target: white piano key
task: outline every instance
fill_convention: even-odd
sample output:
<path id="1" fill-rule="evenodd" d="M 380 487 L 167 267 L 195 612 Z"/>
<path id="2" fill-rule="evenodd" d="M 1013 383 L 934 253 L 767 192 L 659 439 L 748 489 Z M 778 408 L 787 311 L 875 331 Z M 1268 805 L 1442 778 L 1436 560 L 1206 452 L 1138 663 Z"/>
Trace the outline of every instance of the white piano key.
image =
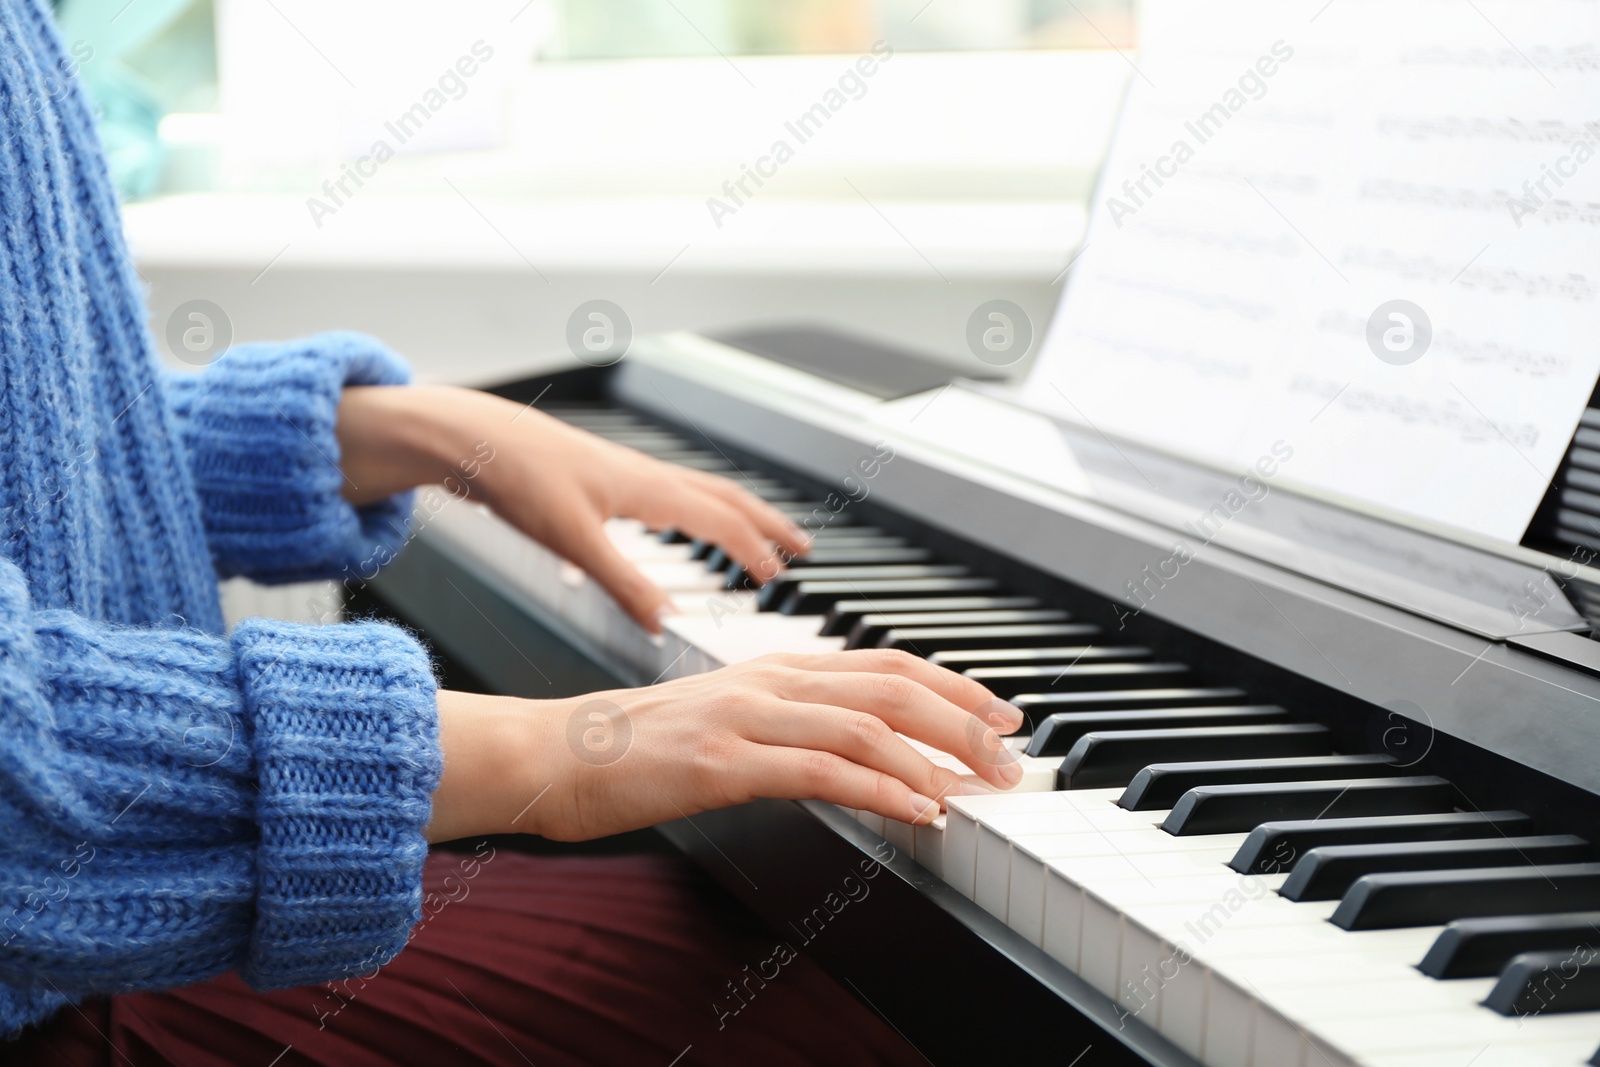
<path id="1" fill-rule="evenodd" d="M 1581 1038 L 1593 1043 L 1600 1032 L 1600 1012 L 1587 1020 L 1556 1016 L 1532 1020 L 1506 1020 L 1480 1005 L 1493 979 L 1438 981 L 1421 974 L 1413 966 L 1433 931 L 1403 930 L 1350 933 L 1319 921 L 1300 928 L 1224 928 L 1193 948 L 1195 962 L 1209 974 L 1205 1046 L 1207 1064 L 1214 1060 L 1213 1027 L 1228 1049 L 1235 1034 L 1237 1016 L 1224 1008 L 1237 1003 L 1232 994 L 1242 991 L 1260 1003 L 1253 1017 L 1258 1023 L 1276 1016 L 1305 1035 L 1363 1064 L 1371 1055 L 1450 1047 L 1470 1054 L 1495 1041 L 1515 1041 L 1519 1046 Z M 1276 1023 L 1271 1031 L 1256 1030 L 1264 1054 L 1284 1032 Z"/>
<path id="2" fill-rule="evenodd" d="M 1168 941 L 1162 941 L 1158 960 L 1173 960 L 1161 974 L 1160 1012 L 1156 1020 L 1156 1030 L 1180 1048 L 1197 1058 L 1202 1055 L 1207 1015 L 1210 1010 L 1210 976 L 1203 966 L 1193 961 L 1186 948 Z"/>
<path id="3" fill-rule="evenodd" d="M 1023 772 L 1021 779 L 1014 785 L 1004 789 L 999 789 L 976 773 L 967 762 L 956 756 L 942 753 L 929 757 L 935 765 L 955 773 L 964 781 L 979 783 L 998 791 L 1012 794 L 1034 792 L 1045 792 L 1054 790 L 1056 774 L 1062 757 L 1036 757 L 1021 755 L 1018 760 Z"/>
<path id="4" fill-rule="evenodd" d="M 883 816 L 863 809 L 856 813 L 857 819 L 863 826 L 882 837 L 886 828 L 886 821 Z"/>
<path id="5" fill-rule="evenodd" d="M 1130 877 L 1146 877 L 1164 869 L 1177 870 L 1183 878 L 1192 873 L 1214 873 L 1207 870 L 1233 854 L 1233 849 L 1187 850 L 1161 855 L 1153 853 L 1123 853 L 1106 839 L 1112 835 L 1093 831 L 1079 834 L 1017 837 L 1012 840 L 1008 890 L 1007 922 L 1012 928 L 1035 944 L 1044 944 L 1046 870 L 1054 863 L 1069 870 L 1067 861 L 1093 858 L 1110 861 L 1112 870 L 1123 872 Z M 1079 872 L 1087 877 L 1091 868 L 1079 867 Z M 1115 862 L 1125 857 L 1128 861 L 1123 865 Z"/>
<path id="6" fill-rule="evenodd" d="M 683 615 L 709 616 L 725 622 L 729 619 L 754 616 L 760 613 L 756 593 L 746 590 L 736 590 L 708 594 L 702 591 L 669 592 L 669 597 L 674 607 Z"/>
<path id="7" fill-rule="evenodd" d="M 1209 985 L 1203 1050 L 1206 1067 L 1250 1067 L 1250 1054 L 1255 1031 L 1257 999 L 1251 991 L 1213 974 Z"/>
<path id="8" fill-rule="evenodd" d="M 1600 1013 L 1565 1013 L 1522 1019 L 1506 1018 L 1480 1006 L 1458 1011 L 1418 1013 L 1365 1018 L 1353 1016 L 1309 1022 L 1307 1026 L 1319 1039 L 1363 1065 L 1379 1055 L 1458 1050 L 1465 1062 L 1488 1047 L 1514 1048 L 1520 1051 L 1544 1046 L 1577 1047 L 1588 1044 L 1592 1052 L 1600 1026 Z"/>
<path id="9" fill-rule="evenodd" d="M 979 875 L 983 875 L 984 885 L 982 891 L 992 913 L 1004 910 L 1008 838 L 1012 827 L 1069 830 L 1087 828 L 1087 823 L 1077 809 L 1077 802 L 1070 791 L 996 794 L 992 796 L 950 798 L 963 820 L 971 821 L 972 826 L 960 825 L 958 842 L 946 849 L 946 867 L 958 889 L 979 903 Z"/>
<path id="10" fill-rule="evenodd" d="M 1152 827 L 1129 830 L 1101 830 L 1091 826 L 1088 833 L 1034 834 L 1025 832 L 1012 834 L 1010 864 L 1008 913 L 1012 927 L 1038 944 L 1043 920 L 1044 869 L 1047 861 L 1057 859 L 1134 855 L 1201 853 L 1226 860 L 1232 857 L 1246 835 L 1238 834 L 1178 838 Z"/>
<path id="11" fill-rule="evenodd" d="M 1420 974 L 1397 974 L 1393 979 L 1352 981 L 1338 973 L 1341 956 L 1318 957 L 1309 969 L 1323 971 L 1325 981 L 1321 984 L 1276 986 L 1269 992 L 1254 982 L 1247 983 L 1262 995 L 1269 995 L 1276 1008 L 1292 1021 L 1313 1027 L 1327 1020 L 1343 1018 L 1377 1019 L 1391 1016 L 1410 1017 L 1420 1013 L 1439 1012 L 1475 1013 L 1494 984 L 1493 978 L 1440 981 Z"/>
<path id="12" fill-rule="evenodd" d="M 1140 829 L 1149 827 L 1148 813 L 1135 813 L 1112 807 L 1101 810 L 1090 810 L 1063 802 L 1056 811 L 1023 811 L 997 814 L 980 820 L 976 854 L 976 871 L 973 900 L 1004 922 L 1007 918 L 1010 889 L 1011 839 L 1037 832 L 1084 832 L 1094 834 L 1106 829 Z"/>
<path id="13" fill-rule="evenodd" d="M 912 824 L 898 820 L 885 818 L 882 835 L 887 842 L 893 846 L 898 853 L 910 858 L 915 858 L 915 828 Z"/>
<path id="14" fill-rule="evenodd" d="M 737 616 L 689 615 L 667 617 L 664 626 L 696 647 L 721 664 L 731 665 L 774 653 L 827 653 L 843 650 L 844 637 L 824 637 L 819 634 L 821 623 L 816 616 L 787 616 L 773 613 Z"/>
<path id="15" fill-rule="evenodd" d="M 611 519 L 605 526 L 607 536 L 621 555 L 633 562 L 639 563 L 654 562 L 689 562 L 690 552 L 688 544 L 662 542 L 658 536 L 645 530 L 642 524 L 635 520 L 623 519 Z"/>
<path id="16" fill-rule="evenodd" d="M 979 820 L 990 817 L 1035 812 L 1054 813 L 1058 825 L 1074 825 L 1068 821 L 1076 816 L 1068 794 L 1064 792 L 1036 793 L 1010 793 L 974 796 L 953 796 L 946 799 L 948 817 L 945 850 L 945 879 L 970 900 L 974 898 Z"/>
<path id="17" fill-rule="evenodd" d="M 1312 1053 L 1309 1038 L 1297 1025 L 1285 1018 L 1269 1004 L 1263 1004 L 1258 999 L 1254 1020 L 1250 1063 L 1262 1067 L 1281 1064 L 1285 1067 L 1314 1067 L 1306 1061 Z"/>
<path id="18" fill-rule="evenodd" d="M 1120 972 L 1123 961 L 1123 910 L 1106 894 L 1098 892 L 1091 885 L 1086 887 L 1082 903 L 1079 973 L 1097 987 L 1114 996 L 1120 984 Z M 1218 853 L 1176 853 L 1168 855 L 1141 855 L 1074 859 L 1066 862 L 1052 861 L 1051 868 L 1072 879 L 1075 871 L 1105 865 L 1105 871 L 1128 870 L 1158 885 L 1184 881 L 1191 877 L 1205 877 L 1215 864 Z M 1152 931 L 1152 945 L 1161 935 Z"/>
<path id="19" fill-rule="evenodd" d="M 1148 1026 L 1158 1029 L 1162 1003 L 1162 990 L 1176 973 L 1178 961 L 1171 949 L 1147 930 L 1136 924 L 1124 922 L 1121 934 L 1116 996 L 1121 1009 L 1128 1016 L 1138 1018 Z"/>
<path id="20" fill-rule="evenodd" d="M 947 824 L 947 814 L 941 814 L 929 823 L 919 825 L 914 828 L 914 853 L 916 861 L 931 873 L 942 878 L 944 869 L 944 846 Z"/>
<path id="21" fill-rule="evenodd" d="M 1082 888 L 1064 879 L 1057 873 L 1046 870 L 1043 917 L 1040 946 L 1050 957 L 1076 973 L 1080 955 L 1082 927 Z"/>
<path id="22" fill-rule="evenodd" d="M 1083 907 L 1081 941 L 1078 973 L 1096 989 L 1113 998 L 1117 996 L 1121 942 L 1122 917 L 1096 898 L 1086 896 Z"/>
<path id="23" fill-rule="evenodd" d="M 1459 1048 L 1393 1053 L 1370 1054 L 1361 1059 L 1359 1067 L 1581 1067 L 1588 1064 L 1600 1040 L 1577 1038 L 1550 1043 L 1523 1041 L 1487 1045 L 1474 1051 L 1466 1052 Z M 1320 1060 L 1311 1060 L 1306 1067 L 1320 1067 Z M 1340 1064 L 1352 1062 L 1341 1057 Z"/>
<path id="24" fill-rule="evenodd" d="M 947 821 L 945 839 L 944 880 L 969 900 L 974 892 L 975 867 L 978 828 L 974 810 L 974 801 L 987 801 L 986 797 L 948 797 L 946 804 Z"/>
<path id="25" fill-rule="evenodd" d="M 725 577 L 708 571 L 702 561 L 685 559 L 681 560 L 645 560 L 637 564 L 640 572 L 667 593 L 702 593 L 719 595 L 728 592 L 724 587 Z"/>
<path id="26" fill-rule="evenodd" d="M 1319 1040 L 1313 1035 L 1308 1035 L 1308 1050 L 1306 1056 L 1306 1067 L 1362 1067 L 1340 1051 Z M 1471 1067 L 1470 1062 L 1466 1067 Z"/>

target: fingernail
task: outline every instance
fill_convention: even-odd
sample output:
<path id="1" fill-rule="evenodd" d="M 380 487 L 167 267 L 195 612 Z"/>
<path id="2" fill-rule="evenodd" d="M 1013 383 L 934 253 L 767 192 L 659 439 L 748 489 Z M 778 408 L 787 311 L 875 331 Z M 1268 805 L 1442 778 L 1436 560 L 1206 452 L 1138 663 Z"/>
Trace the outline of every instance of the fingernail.
<path id="1" fill-rule="evenodd" d="M 996 699 L 986 708 L 985 721 L 998 730 L 1008 733 L 1020 728 L 1026 722 L 1022 711 L 1008 702 Z"/>
<path id="2" fill-rule="evenodd" d="M 966 796 L 995 795 L 996 790 L 980 782 L 963 779 L 957 782 L 950 792 L 956 795 Z"/>
<path id="3" fill-rule="evenodd" d="M 929 822 L 939 814 L 939 805 L 937 801 L 912 791 L 910 795 L 911 824 L 918 824 Z"/>
<path id="4" fill-rule="evenodd" d="M 667 601 L 662 604 L 656 611 L 655 618 L 658 623 L 664 623 L 667 618 L 676 616 L 680 616 L 684 613 L 673 602 Z"/>
<path id="5" fill-rule="evenodd" d="M 1012 739 L 1001 737 L 995 729 L 986 729 L 980 739 L 981 751 L 987 754 L 991 763 L 1002 766 L 1016 763 L 1016 757 L 1008 742 Z"/>
<path id="6" fill-rule="evenodd" d="M 1023 770 L 1015 755 L 1008 749 L 1002 748 L 994 754 L 994 763 L 998 770 L 1001 777 L 1010 786 L 1014 786 L 1023 778 Z"/>

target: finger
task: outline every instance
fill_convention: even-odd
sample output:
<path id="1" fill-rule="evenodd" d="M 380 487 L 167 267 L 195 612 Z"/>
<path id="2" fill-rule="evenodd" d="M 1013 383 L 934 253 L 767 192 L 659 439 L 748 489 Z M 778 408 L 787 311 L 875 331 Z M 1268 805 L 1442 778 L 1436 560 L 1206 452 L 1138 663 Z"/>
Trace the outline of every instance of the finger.
<path id="1" fill-rule="evenodd" d="M 811 749 L 755 746 L 750 758 L 742 762 L 746 786 L 752 796 L 823 800 L 853 809 L 870 811 L 891 819 L 916 824 L 931 822 L 939 813 L 939 801 L 915 791 L 892 776 L 858 765 L 831 753 Z"/>
<path id="2" fill-rule="evenodd" d="M 768 745 L 828 752 L 857 764 L 892 776 L 920 794 L 942 801 L 946 796 L 992 794 L 994 790 L 949 767 L 941 767 L 900 738 L 885 720 L 870 713 L 827 704 L 787 702 L 776 714 L 755 717 L 746 735 L 750 740 Z"/>
<path id="3" fill-rule="evenodd" d="M 582 569 L 613 597 L 624 610 L 650 633 L 659 633 L 661 629 L 660 614 L 671 604 L 667 594 L 641 572 L 638 567 L 620 553 L 597 520 L 570 555 L 571 561 Z"/>
<path id="4" fill-rule="evenodd" d="M 1021 711 L 1007 701 L 1001 700 L 980 683 L 904 651 L 889 649 L 866 649 L 817 654 L 780 654 L 764 658 L 769 662 L 816 671 L 835 672 L 853 672 L 900 675 L 918 683 L 1004 734 L 1014 733 L 1026 721 Z"/>
<path id="5" fill-rule="evenodd" d="M 730 479 L 698 471 L 689 471 L 697 486 L 721 498 L 754 522 L 762 534 L 791 556 L 804 555 L 811 547 L 811 538 L 781 511 Z"/>
<path id="6" fill-rule="evenodd" d="M 959 759 L 981 778 L 1004 790 L 1017 785 L 1023 775 L 1021 764 L 1000 739 L 995 727 L 916 681 L 901 674 L 796 670 L 788 672 L 775 688 L 787 700 L 847 709 L 859 718 L 880 723 L 882 735 L 905 734 Z M 861 733 L 871 735 L 876 732 L 864 721 L 856 726 Z M 898 737 L 897 744 L 910 750 Z M 907 779 L 914 787 L 923 784 Z"/>
<path id="7" fill-rule="evenodd" d="M 692 488 L 678 495 L 673 517 L 664 521 L 690 537 L 707 541 L 720 547 L 758 581 L 770 579 L 782 570 L 785 558 L 777 553 L 755 525 L 733 507 L 711 494 Z"/>

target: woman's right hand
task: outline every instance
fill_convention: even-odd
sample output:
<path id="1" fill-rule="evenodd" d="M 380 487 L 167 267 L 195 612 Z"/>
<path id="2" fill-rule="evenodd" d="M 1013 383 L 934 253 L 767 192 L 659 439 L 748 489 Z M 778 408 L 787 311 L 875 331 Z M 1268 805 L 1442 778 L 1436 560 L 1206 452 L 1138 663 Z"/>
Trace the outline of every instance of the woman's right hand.
<path id="1" fill-rule="evenodd" d="M 558 840 L 582 840 L 630 830 L 764 797 L 824 800 L 906 822 L 929 822 L 947 795 L 994 791 L 935 764 L 895 734 L 904 734 L 957 757 L 997 791 L 1019 781 L 1022 769 L 1000 739 L 1023 725 L 1022 713 L 972 680 L 902 652 L 866 650 L 817 655 L 774 655 L 704 674 L 644 688 L 607 691 L 565 700 L 532 701 L 445 692 L 438 694 L 445 767 L 428 833 L 434 841 L 495 832 L 527 832 Z"/>

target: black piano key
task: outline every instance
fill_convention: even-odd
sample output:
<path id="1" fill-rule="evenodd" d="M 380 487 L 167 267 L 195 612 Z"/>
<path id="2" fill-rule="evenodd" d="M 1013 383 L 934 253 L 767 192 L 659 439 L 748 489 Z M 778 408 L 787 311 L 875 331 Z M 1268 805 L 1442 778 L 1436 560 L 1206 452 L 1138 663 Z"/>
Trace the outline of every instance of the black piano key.
<path id="1" fill-rule="evenodd" d="M 1192 672 L 1187 664 L 1173 662 L 1121 663 L 1068 663 L 977 667 L 964 671 L 965 675 L 984 685 L 1004 700 L 1023 693 L 1063 692 L 1166 687 L 1181 685 L 1192 680 Z"/>
<path id="2" fill-rule="evenodd" d="M 999 582 L 989 578 L 965 577 L 960 578 L 903 579 L 868 581 L 822 581 L 807 579 L 793 585 L 786 598 L 779 603 L 758 603 L 762 610 L 778 610 L 785 615 L 824 614 L 837 602 L 878 597 L 901 599 L 950 597 L 954 595 L 991 593 L 999 589 Z"/>
<path id="3" fill-rule="evenodd" d="M 774 509 L 808 530 L 813 537 L 818 539 L 831 534 L 836 535 L 846 530 L 859 531 L 867 528 L 858 525 L 855 518 L 846 513 L 831 513 L 822 502 L 811 500 L 769 502 Z"/>
<path id="4" fill-rule="evenodd" d="M 759 603 L 763 609 L 777 609 L 801 582 L 860 582 L 971 577 L 969 569 L 959 564 L 892 564 L 879 566 L 866 565 L 806 568 L 778 575 L 762 587 Z"/>
<path id="5" fill-rule="evenodd" d="M 836 541 L 824 541 L 809 552 L 794 559 L 794 566 L 877 566 L 886 563 L 927 563 L 934 558 L 932 551 L 905 544 L 875 545 L 840 544 Z M 739 565 L 728 559 L 722 569 L 729 569 Z M 714 559 L 710 558 L 705 563 L 711 569 L 718 569 Z"/>
<path id="6" fill-rule="evenodd" d="M 1244 875 L 1286 872 L 1304 853 L 1319 846 L 1402 841 L 1421 841 L 1484 837 L 1493 834 L 1512 836 L 1527 833 L 1533 822 L 1526 814 L 1516 811 L 1477 811 L 1356 818 L 1314 819 L 1271 822 L 1256 827 L 1227 866 Z"/>
<path id="7" fill-rule="evenodd" d="M 1176 707 L 1153 709 L 1063 712 L 1049 715 L 1036 724 L 1026 751 L 1028 755 L 1045 757 L 1066 756 L 1085 734 L 1096 731 L 1161 730 L 1216 726 L 1254 725 L 1285 720 L 1288 715 L 1282 707 L 1272 705 Z"/>
<path id="8" fill-rule="evenodd" d="M 876 648 L 888 631 L 897 629 L 963 626 L 991 626 L 1065 622 L 1069 619 L 1068 613 L 1060 609 L 1037 609 L 957 612 L 926 612 L 918 610 L 909 612 L 876 613 L 860 617 L 849 633 L 846 648 Z"/>
<path id="9" fill-rule="evenodd" d="M 1593 537 L 1600 532 L 1600 518 L 1591 513 L 1563 507 L 1555 509 L 1555 517 L 1558 528 L 1573 530 Z"/>
<path id="10" fill-rule="evenodd" d="M 1572 949 L 1524 953 L 1515 957 L 1508 963 L 1484 1002 L 1485 1006 L 1502 1015 L 1517 1017 L 1600 1010 L 1600 963 L 1593 948 L 1586 944 Z"/>
<path id="11" fill-rule="evenodd" d="M 878 566 L 892 564 L 928 563 L 934 556 L 928 549 L 913 546 L 842 546 L 834 542 L 826 542 L 818 545 L 806 556 L 795 559 L 792 565 L 798 567 Z"/>
<path id="12" fill-rule="evenodd" d="M 817 525 L 811 522 L 815 511 L 822 505 L 802 501 L 773 503 L 775 508 L 801 526 L 814 545 L 819 546 L 839 540 L 877 536 L 883 532 L 879 528 L 854 525 L 854 520 L 844 515 L 830 516 L 827 525 Z M 692 543 L 691 559 L 708 560 L 712 554 L 722 550 L 709 542 L 694 540 L 675 530 L 662 531 L 660 539 L 666 543 Z"/>
<path id="13" fill-rule="evenodd" d="M 1418 776 L 1209 786 L 1192 789 L 1180 798 L 1162 824 L 1163 829 L 1178 836 L 1248 832 L 1266 822 L 1278 820 L 1362 817 L 1453 811 L 1455 790 L 1447 780 L 1434 776 Z"/>
<path id="14" fill-rule="evenodd" d="M 773 504 L 788 503 L 792 504 L 800 500 L 801 492 L 794 487 L 774 480 L 741 476 L 734 479 L 737 484 L 760 499 Z"/>
<path id="15" fill-rule="evenodd" d="M 1158 810 L 1172 807 L 1186 793 L 1193 789 L 1215 786 L 1299 782 L 1391 776 L 1397 772 L 1391 756 L 1385 755 L 1321 755 L 1275 759 L 1252 759 L 1175 762 L 1147 766 L 1136 774 L 1117 803 L 1126 810 Z"/>
<path id="16" fill-rule="evenodd" d="M 1275 724 L 1144 730 L 1095 731 L 1082 735 L 1064 758 L 1057 772 L 1056 789 L 1081 789 L 1126 786 L 1147 766 L 1179 760 L 1253 760 L 1326 754 L 1331 750 L 1331 735 L 1327 728 L 1317 724 Z"/>
<path id="17" fill-rule="evenodd" d="M 1292 901 L 1332 900 L 1342 897 L 1359 877 L 1388 872 L 1574 863 L 1593 858 L 1593 849 L 1586 840 L 1569 834 L 1536 836 L 1483 838 L 1432 842 L 1400 842 L 1329 846 L 1320 846 L 1305 854 L 1294 866 L 1279 894 Z"/>
<path id="18" fill-rule="evenodd" d="M 665 452 L 655 454 L 655 458 L 679 466 L 732 478 L 737 476 L 737 470 L 716 454 L 691 451 L 683 452 Z"/>
<path id="19" fill-rule="evenodd" d="M 1600 451 L 1585 448 L 1573 447 L 1568 451 L 1568 459 L 1573 467 L 1600 472 Z"/>
<path id="20" fill-rule="evenodd" d="M 1592 528 L 1588 533 L 1568 527 L 1558 527 L 1555 535 L 1557 540 L 1565 544 L 1577 545 L 1591 549 L 1600 550 L 1600 520 L 1592 523 Z M 1569 588 L 1578 588 L 1574 585 Z"/>
<path id="21" fill-rule="evenodd" d="M 927 563 L 932 559 L 932 553 L 925 549 L 909 547 L 874 549 L 837 549 L 830 546 L 820 546 L 805 556 L 788 560 L 784 572 L 796 574 L 811 568 L 846 566 L 879 566 L 889 564 Z M 744 566 L 733 564 L 726 568 L 725 588 L 732 590 L 754 588 L 756 583 L 751 582 Z M 708 570 L 717 569 L 714 552 L 707 560 Z"/>
<path id="22" fill-rule="evenodd" d="M 621 413 L 609 414 L 569 413 L 552 407 L 548 413 L 569 424 L 601 436 L 622 433 L 642 433 L 654 431 L 653 425 L 641 419 Z"/>
<path id="23" fill-rule="evenodd" d="M 614 443 L 651 455 L 666 453 L 692 451 L 692 445 L 683 438 L 667 433 L 642 429 L 626 428 L 599 430 L 584 427 L 590 431 Z"/>
<path id="24" fill-rule="evenodd" d="M 1346 930 L 1360 930 L 1439 925 L 1458 919 L 1498 915 L 1541 914 L 1600 908 L 1600 862 L 1526 867 L 1506 867 L 1435 871 L 1414 871 L 1367 875 L 1356 881 L 1329 920 Z"/>
<path id="25" fill-rule="evenodd" d="M 801 558 L 809 561 L 818 558 L 818 553 L 860 549 L 895 549 L 908 547 L 904 538 L 885 536 L 851 536 L 847 534 L 853 528 L 846 527 L 839 534 L 817 538 L 810 553 Z M 725 571 L 736 565 L 725 549 L 718 546 L 706 559 L 708 569 L 714 571 Z"/>
<path id="26" fill-rule="evenodd" d="M 1595 493 L 1600 493 L 1600 473 L 1579 469 L 1573 466 L 1562 473 L 1562 481 L 1565 485 Z"/>
<path id="27" fill-rule="evenodd" d="M 1027 641 L 1058 642 L 1087 639 L 1100 633 L 1100 627 L 1090 624 L 1066 622 L 965 627 L 961 626 L 910 627 L 888 630 L 879 640 L 876 647 L 898 649 L 924 656 L 943 649 L 958 648 L 1005 647 Z"/>
<path id="28" fill-rule="evenodd" d="M 1528 916 L 1524 915 L 1461 919 L 1450 922 L 1435 940 L 1418 967 L 1424 974 L 1441 979 L 1488 977 L 1499 973 L 1512 958 L 1524 952 L 1557 951 L 1574 952 L 1580 945 L 1592 945 L 1600 940 L 1600 910 Z"/>
<path id="29" fill-rule="evenodd" d="M 1026 722 L 1024 732 L 1038 733 L 1046 717 L 1061 713 L 1178 709 L 1209 705 L 1240 705 L 1248 696 L 1243 690 L 1230 687 L 1183 687 L 1174 688 L 1131 690 L 1105 690 L 1086 692 L 1021 694 L 1011 699 L 1011 703 L 1023 712 Z M 1053 754 L 1064 755 L 1063 749 Z"/>
<path id="30" fill-rule="evenodd" d="M 859 618 L 865 615 L 919 611 L 979 611 L 1029 609 L 1040 607 L 1040 602 L 1034 597 L 947 597 L 910 600 L 847 600 L 838 602 L 827 612 L 821 632 L 823 636 L 847 636 Z"/>
<path id="31" fill-rule="evenodd" d="M 1142 660 L 1152 655 L 1152 650 L 1142 646 L 1108 646 L 1080 645 L 1076 646 L 1028 647 L 1001 649 L 958 649 L 936 652 L 929 655 L 929 662 L 958 672 L 976 667 L 1019 666 L 1054 663 L 1063 664 Z"/>

